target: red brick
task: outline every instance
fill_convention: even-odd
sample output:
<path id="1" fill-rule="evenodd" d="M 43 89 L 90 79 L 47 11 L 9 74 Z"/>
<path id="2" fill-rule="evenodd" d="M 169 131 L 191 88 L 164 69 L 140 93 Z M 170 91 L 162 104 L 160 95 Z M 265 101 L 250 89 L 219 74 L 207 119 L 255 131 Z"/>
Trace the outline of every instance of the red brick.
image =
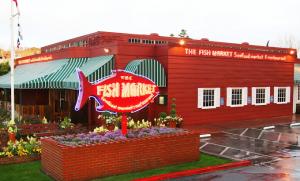
<path id="1" fill-rule="evenodd" d="M 55 141 L 50 138 L 46 138 L 42 139 L 42 170 L 57 180 L 85 180 L 94 178 L 140 171 L 176 164 L 198 160 L 199 156 L 199 135 L 195 133 L 179 133 L 181 134 L 164 135 L 153 137 L 144 138 L 100 144 L 96 144 L 76 147 L 64 146 Z"/>

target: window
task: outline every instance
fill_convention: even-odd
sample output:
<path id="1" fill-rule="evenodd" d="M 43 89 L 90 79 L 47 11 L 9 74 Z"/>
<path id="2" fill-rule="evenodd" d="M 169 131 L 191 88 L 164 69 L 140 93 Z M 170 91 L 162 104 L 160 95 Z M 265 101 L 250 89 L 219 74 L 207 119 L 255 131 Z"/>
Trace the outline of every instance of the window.
<path id="1" fill-rule="evenodd" d="M 284 88 L 278 88 L 278 102 L 283 103 L 281 102 L 286 102 L 286 89 Z"/>
<path id="2" fill-rule="evenodd" d="M 241 87 L 243 88 L 227 88 L 227 106 L 234 107 L 241 107 L 245 105 L 247 105 L 247 103 L 248 89 L 245 87 Z"/>
<path id="3" fill-rule="evenodd" d="M 257 90 L 256 88 L 256 104 L 262 104 L 266 103 L 266 89 L 262 88 L 258 88 Z"/>
<path id="4" fill-rule="evenodd" d="M 274 87 L 274 103 L 279 104 L 285 104 L 290 102 L 290 87 Z"/>
<path id="5" fill-rule="evenodd" d="M 220 88 L 198 88 L 198 108 L 207 109 L 216 108 L 220 106 Z"/>
<path id="6" fill-rule="evenodd" d="M 252 104 L 255 105 L 266 105 L 270 103 L 270 87 L 253 87 L 252 90 Z"/>

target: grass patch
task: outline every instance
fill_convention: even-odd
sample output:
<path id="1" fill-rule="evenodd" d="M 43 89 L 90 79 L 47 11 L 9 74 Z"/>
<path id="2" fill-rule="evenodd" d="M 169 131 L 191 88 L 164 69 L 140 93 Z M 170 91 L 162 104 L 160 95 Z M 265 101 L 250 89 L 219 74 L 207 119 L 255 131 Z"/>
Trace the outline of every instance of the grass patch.
<path id="1" fill-rule="evenodd" d="M 222 158 L 214 156 L 209 155 L 204 153 L 201 153 L 198 161 L 194 162 L 184 163 L 185 164 L 174 165 L 156 169 L 144 171 L 142 172 L 132 173 L 121 175 L 106 177 L 107 178 L 96 179 L 93 181 L 116 181 L 114 180 L 123 181 L 129 181 L 133 179 L 140 178 L 148 177 L 161 174 L 180 171 L 193 169 L 206 167 L 209 166 L 218 165 L 232 162 L 232 160 Z"/>
<path id="2" fill-rule="evenodd" d="M 170 166 L 165 167 L 141 172 L 125 174 L 121 175 L 113 176 L 108 177 L 94 180 L 95 181 L 116 181 L 114 180 L 123 181 L 128 181 L 133 179 L 147 177 L 167 173 L 179 171 L 192 169 L 205 167 L 215 165 L 223 164 L 228 163 L 233 161 L 201 153 L 198 161 L 182 164 Z M 40 161 L 31 162 L 20 164 L 4 165 L 0 165 L 0 180 L 18 181 L 22 180 L 23 181 L 48 181 L 52 180 L 52 179 L 40 171 L 41 165 Z"/>
<path id="3" fill-rule="evenodd" d="M 0 180 L 7 181 L 51 181 L 52 179 L 40 171 L 41 165 L 40 161 L 36 161 L 32 162 L 18 164 L 2 165 L 0 165 Z"/>

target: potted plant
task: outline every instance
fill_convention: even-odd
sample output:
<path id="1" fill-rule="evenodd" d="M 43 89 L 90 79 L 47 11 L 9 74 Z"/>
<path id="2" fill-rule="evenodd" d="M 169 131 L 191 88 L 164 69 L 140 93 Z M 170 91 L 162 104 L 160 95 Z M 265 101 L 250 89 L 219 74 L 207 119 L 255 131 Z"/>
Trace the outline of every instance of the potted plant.
<path id="1" fill-rule="evenodd" d="M 109 116 L 109 117 L 105 119 L 106 125 L 106 127 L 109 131 L 113 131 L 115 128 L 115 123 L 114 125 L 115 121 L 115 116 Z"/>
<path id="2" fill-rule="evenodd" d="M 114 130 L 119 119 L 120 118 L 116 115 L 114 115 L 108 112 L 103 112 L 98 118 L 103 120 L 106 128 L 107 129 L 110 131 L 113 131 Z"/>
<path id="3" fill-rule="evenodd" d="M 183 119 L 179 116 L 177 115 L 176 110 L 176 105 L 175 103 L 176 99 L 174 98 L 173 97 L 172 101 L 170 113 L 170 114 L 171 115 L 166 117 L 167 125 L 168 123 L 169 127 L 174 128 L 178 127 L 176 126 L 179 125 L 182 121 Z"/>
<path id="4" fill-rule="evenodd" d="M 9 140 L 13 142 L 17 141 L 16 140 L 17 127 L 14 123 L 10 122 L 8 125 L 8 132 Z"/>
<path id="5" fill-rule="evenodd" d="M 66 117 L 64 117 L 63 121 L 61 121 L 59 125 L 61 127 L 59 128 L 66 129 L 72 129 L 74 126 L 74 124 L 72 123 L 70 118 Z"/>
<path id="6" fill-rule="evenodd" d="M 154 120 L 155 125 L 160 127 L 164 127 L 167 121 L 166 119 L 167 115 L 167 113 L 165 112 L 161 112 L 159 116 L 159 118 L 155 119 Z"/>

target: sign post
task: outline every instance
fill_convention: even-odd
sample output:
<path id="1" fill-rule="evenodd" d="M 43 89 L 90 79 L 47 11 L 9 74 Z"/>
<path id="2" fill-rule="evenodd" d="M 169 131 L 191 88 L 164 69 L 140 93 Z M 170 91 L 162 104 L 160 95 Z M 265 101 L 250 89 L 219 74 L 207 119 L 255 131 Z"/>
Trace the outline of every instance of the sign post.
<path id="1" fill-rule="evenodd" d="M 89 83 L 82 71 L 77 70 L 79 81 L 79 92 L 75 108 L 76 112 L 82 108 L 89 98 L 94 98 L 98 105 L 95 111 L 102 112 L 122 113 L 122 132 L 125 136 L 127 133 L 127 120 L 126 113 L 132 112 L 130 113 L 136 112 L 142 109 L 148 105 L 159 93 L 158 86 L 151 80 L 145 77 L 137 75 L 133 73 L 122 70 L 113 71 L 112 75 L 108 77 L 95 82 L 96 83 Z"/>

